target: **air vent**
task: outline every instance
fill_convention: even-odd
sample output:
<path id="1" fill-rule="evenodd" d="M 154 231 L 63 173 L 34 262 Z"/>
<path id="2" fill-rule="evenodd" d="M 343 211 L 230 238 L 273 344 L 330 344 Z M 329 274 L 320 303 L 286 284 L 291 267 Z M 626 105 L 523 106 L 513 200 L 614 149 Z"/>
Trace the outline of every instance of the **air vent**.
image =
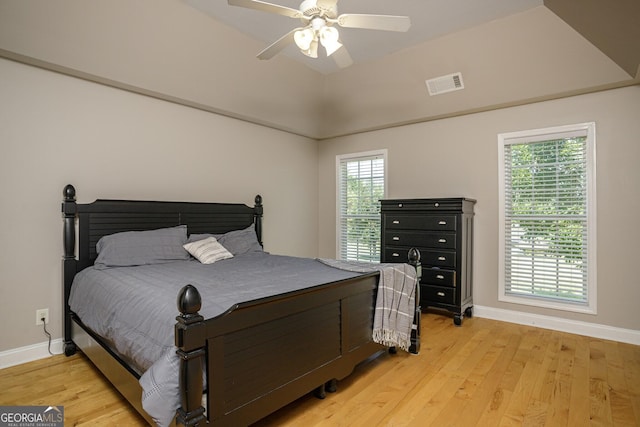
<path id="1" fill-rule="evenodd" d="M 437 95 L 458 90 L 464 89 L 464 85 L 461 74 L 460 72 L 432 79 L 426 80 L 426 83 L 428 90 L 430 96 Z"/>

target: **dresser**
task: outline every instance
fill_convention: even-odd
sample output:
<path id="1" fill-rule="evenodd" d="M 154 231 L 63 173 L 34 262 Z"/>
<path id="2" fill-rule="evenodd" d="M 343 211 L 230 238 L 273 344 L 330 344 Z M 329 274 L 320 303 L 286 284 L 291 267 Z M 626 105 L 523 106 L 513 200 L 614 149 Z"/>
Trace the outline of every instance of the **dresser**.
<path id="1" fill-rule="evenodd" d="M 381 201 L 381 262 L 408 262 L 408 250 L 414 246 L 421 252 L 422 276 L 420 283 L 420 304 L 423 309 L 430 307 L 451 312 L 455 326 L 460 326 L 464 316 L 471 317 L 473 304 L 472 291 L 473 235 L 473 221 L 475 200 L 466 198 L 442 198 L 438 199 L 397 199 Z"/>

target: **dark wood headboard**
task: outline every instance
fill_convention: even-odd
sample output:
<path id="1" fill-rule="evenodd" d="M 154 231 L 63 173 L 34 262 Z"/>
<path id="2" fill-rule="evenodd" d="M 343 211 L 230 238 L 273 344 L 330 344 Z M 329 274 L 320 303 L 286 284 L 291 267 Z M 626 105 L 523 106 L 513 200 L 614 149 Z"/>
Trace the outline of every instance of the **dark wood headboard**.
<path id="1" fill-rule="evenodd" d="M 183 225 L 187 226 L 189 234 L 198 233 L 209 233 L 220 234 L 235 230 L 241 230 L 254 224 L 258 240 L 262 245 L 262 218 L 263 212 L 262 199 L 260 195 L 255 196 L 255 207 L 250 207 L 244 204 L 232 203 L 169 202 L 161 201 L 99 200 L 86 204 L 76 204 L 76 189 L 70 184 L 64 187 L 62 209 L 64 223 L 63 230 L 63 271 L 65 318 L 65 336 L 69 320 L 68 299 L 73 279 L 76 273 L 93 264 L 97 256 L 96 244 L 101 237 L 123 231 L 141 231 Z M 78 253 L 76 258 L 76 220 L 78 228 Z"/>
<path id="2" fill-rule="evenodd" d="M 92 265 L 96 258 L 96 244 L 101 237 L 123 231 L 139 231 L 186 225 L 189 233 L 210 233 L 221 234 L 229 231 L 243 229 L 255 223 L 258 240 L 262 244 L 262 199 L 259 195 L 255 197 L 256 206 L 252 207 L 243 204 L 225 203 L 174 202 L 156 201 L 100 200 L 87 204 L 76 204 L 75 189 L 72 185 L 66 185 L 63 194 L 62 212 L 64 217 L 64 257 L 75 257 L 75 218 L 78 222 L 78 271 Z"/>

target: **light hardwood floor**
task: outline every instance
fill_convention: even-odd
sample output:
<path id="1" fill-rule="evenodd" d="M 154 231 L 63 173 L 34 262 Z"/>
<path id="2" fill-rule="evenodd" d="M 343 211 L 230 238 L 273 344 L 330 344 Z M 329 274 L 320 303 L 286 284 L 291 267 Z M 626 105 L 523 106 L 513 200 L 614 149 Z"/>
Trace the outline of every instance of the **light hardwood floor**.
<path id="1" fill-rule="evenodd" d="M 259 422 L 258 426 L 587 426 L 640 426 L 640 346 L 626 344 L 478 318 L 466 319 L 462 327 L 454 327 L 450 317 L 429 313 L 422 317 L 422 347 L 419 355 L 384 354 L 359 366 L 352 375 L 338 384 L 338 392 L 320 401 L 308 395 Z M 65 425 L 140 425 L 144 422 L 82 355 L 69 358 L 58 356 L 0 370 L 0 405 L 64 405 Z"/>

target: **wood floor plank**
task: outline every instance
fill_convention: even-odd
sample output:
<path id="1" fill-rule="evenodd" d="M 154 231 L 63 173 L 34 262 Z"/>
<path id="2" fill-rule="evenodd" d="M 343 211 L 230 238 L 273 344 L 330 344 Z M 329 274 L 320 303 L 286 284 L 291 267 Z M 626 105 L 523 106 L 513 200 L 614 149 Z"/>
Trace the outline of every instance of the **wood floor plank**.
<path id="1" fill-rule="evenodd" d="M 613 422 L 616 426 L 633 426 L 634 416 L 634 412 L 633 405 L 631 401 L 631 393 L 628 388 L 624 370 L 624 361 L 620 352 L 618 343 L 609 343 L 604 347 L 607 370 L 607 382 L 609 387 L 611 411 Z"/>
<path id="2" fill-rule="evenodd" d="M 454 326 L 451 317 L 426 312 L 422 318 L 422 347 L 419 355 L 384 353 L 359 365 L 352 375 L 339 382 L 337 393 L 329 394 L 323 401 L 307 395 L 257 423 L 255 427 L 412 426 L 547 426 L 551 427 L 596 426 L 640 426 L 640 346 L 627 344 L 479 318 L 466 319 L 461 327 Z M 65 409 L 65 426 L 138 426 L 146 423 L 82 354 L 68 358 L 61 355 L 0 370 L 0 405 L 62 405 Z"/>
<path id="3" fill-rule="evenodd" d="M 485 372 L 477 372 L 478 376 L 479 386 L 467 396 L 469 401 L 464 408 L 452 408 L 451 410 L 458 414 L 457 424 L 468 426 L 473 425 L 482 417 L 485 410 L 490 410 L 501 398 L 502 393 L 497 391 L 500 383 L 506 371 L 509 362 L 513 357 L 520 343 L 520 336 L 510 333 L 505 332 L 497 339 L 492 348 L 495 352 L 496 356 L 489 370 Z"/>
<path id="4" fill-rule="evenodd" d="M 610 403 L 611 399 L 608 382 L 607 365 L 607 361 L 605 357 L 605 342 L 601 340 L 590 340 L 590 360 L 589 369 L 590 385 L 590 421 L 593 426 L 610 425 L 613 423 Z"/>
<path id="5" fill-rule="evenodd" d="M 572 335 L 562 333 L 559 338 L 559 346 L 552 349 L 557 352 L 557 363 L 555 367 L 555 372 L 547 372 L 547 377 L 552 381 L 541 392 L 538 398 L 551 404 L 547 413 L 545 423 L 547 425 L 569 425 L 569 409 L 571 405 L 572 377 L 575 354 L 576 354 L 576 341 Z"/>
<path id="6" fill-rule="evenodd" d="M 568 420 L 570 425 L 581 426 L 590 424 L 590 380 L 589 373 L 590 355 L 589 340 L 581 337 L 576 337 L 576 346 L 571 377 L 571 391 Z"/>
<path id="7" fill-rule="evenodd" d="M 640 419 L 640 355 L 638 352 L 638 346 L 636 346 L 624 343 L 618 343 L 620 353 L 623 360 L 626 383 L 634 413 L 634 418 L 636 421 Z"/>

